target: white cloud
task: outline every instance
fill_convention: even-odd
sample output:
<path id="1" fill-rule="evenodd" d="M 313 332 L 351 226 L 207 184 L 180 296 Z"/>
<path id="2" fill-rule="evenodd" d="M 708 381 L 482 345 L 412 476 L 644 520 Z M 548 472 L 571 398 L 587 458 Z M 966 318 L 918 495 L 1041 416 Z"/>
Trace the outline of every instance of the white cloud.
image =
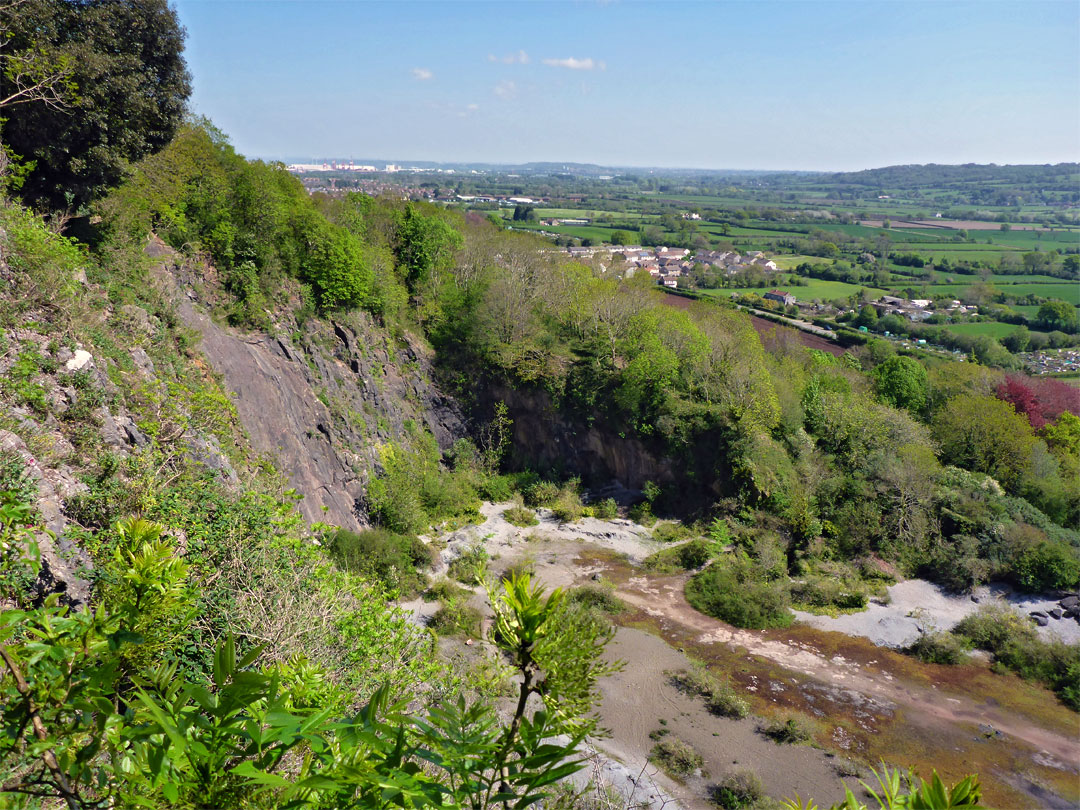
<path id="1" fill-rule="evenodd" d="M 432 71 L 426 68 L 415 67 L 411 71 L 412 76 L 417 80 L 423 81 L 432 79 L 434 75 Z"/>
<path id="2" fill-rule="evenodd" d="M 592 59 L 591 57 L 580 59 L 571 57 L 560 59 L 546 59 L 542 60 L 544 64 L 553 67 L 559 67 L 574 70 L 592 70 L 594 69 L 605 70 L 606 66 L 604 62 Z"/>
<path id="3" fill-rule="evenodd" d="M 479 105 L 475 103 L 467 104 L 466 110 L 469 112 L 473 112 L 479 110 Z"/>
<path id="4" fill-rule="evenodd" d="M 488 54 L 488 61 L 493 62 L 500 62 L 507 65 L 516 64 L 529 64 L 530 58 L 524 50 L 520 50 L 516 53 L 510 53 L 500 58 L 493 54 Z"/>
<path id="5" fill-rule="evenodd" d="M 517 92 L 516 82 L 509 80 L 504 80 L 497 83 L 493 90 L 494 94 L 498 97 L 505 100 L 511 99 L 515 97 Z"/>

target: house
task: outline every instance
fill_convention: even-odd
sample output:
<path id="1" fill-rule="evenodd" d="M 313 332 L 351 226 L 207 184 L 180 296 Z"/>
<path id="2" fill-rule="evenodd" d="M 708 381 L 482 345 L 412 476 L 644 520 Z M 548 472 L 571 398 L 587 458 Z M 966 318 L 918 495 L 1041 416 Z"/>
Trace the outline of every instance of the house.
<path id="1" fill-rule="evenodd" d="M 674 289 L 678 287 L 678 282 L 676 277 L 665 277 L 662 281 L 663 286 Z"/>
<path id="2" fill-rule="evenodd" d="M 786 305 L 784 306 L 795 304 L 796 300 L 795 296 L 786 291 L 775 290 L 771 290 L 762 297 L 766 300 L 776 301 Z"/>

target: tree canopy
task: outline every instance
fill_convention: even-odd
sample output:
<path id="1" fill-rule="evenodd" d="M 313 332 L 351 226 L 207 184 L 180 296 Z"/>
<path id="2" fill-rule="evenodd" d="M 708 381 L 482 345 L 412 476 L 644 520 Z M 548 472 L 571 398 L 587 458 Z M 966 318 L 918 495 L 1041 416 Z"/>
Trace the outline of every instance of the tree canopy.
<path id="1" fill-rule="evenodd" d="M 22 196 L 37 207 L 52 209 L 76 209 L 119 181 L 131 163 L 168 145 L 181 122 L 191 84 L 183 57 L 184 31 L 166 0 L 112 0 L 108 2 L 80 2 L 76 0 L 27 0 L 6 5 L 3 14 L 8 56 L 4 66 L 4 98 L 17 87 L 13 57 L 36 55 L 40 70 L 64 70 L 52 103 L 39 99 L 4 107 L 3 142 L 15 155 L 33 164 L 21 189 Z"/>

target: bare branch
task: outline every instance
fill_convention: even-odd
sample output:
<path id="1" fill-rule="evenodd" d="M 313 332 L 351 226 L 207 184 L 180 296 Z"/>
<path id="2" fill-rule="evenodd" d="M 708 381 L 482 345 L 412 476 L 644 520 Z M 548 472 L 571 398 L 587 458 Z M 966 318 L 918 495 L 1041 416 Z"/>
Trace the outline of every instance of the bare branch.
<path id="1" fill-rule="evenodd" d="M 0 98 L 0 108 L 31 102 L 39 102 L 54 110 L 63 110 L 70 104 L 71 78 L 75 69 L 68 60 L 61 60 L 54 64 L 44 65 L 41 59 L 29 54 L 8 55 L 4 61 L 3 71 L 7 79 L 14 87 L 14 91 L 4 98 Z"/>

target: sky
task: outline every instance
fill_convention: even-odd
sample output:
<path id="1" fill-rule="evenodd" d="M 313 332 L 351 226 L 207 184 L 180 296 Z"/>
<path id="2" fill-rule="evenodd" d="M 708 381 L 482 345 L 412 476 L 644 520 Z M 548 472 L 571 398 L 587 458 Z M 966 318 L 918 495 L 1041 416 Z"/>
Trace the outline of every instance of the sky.
<path id="1" fill-rule="evenodd" d="M 613 0 L 462 2 L 324 2 L 320 0 L 176 0 L 175 6 L 187 33 L 187 59 L 193 78 L 192 110 L 213 120 L 245 155 L 262 158 L 519 163 L 545 161 L 686 168 L 848 170 L 909 163 L 1051 163 L 1080 160 L 1080 1 L 916 0 L 685 2 L 633 2 Z"/>

